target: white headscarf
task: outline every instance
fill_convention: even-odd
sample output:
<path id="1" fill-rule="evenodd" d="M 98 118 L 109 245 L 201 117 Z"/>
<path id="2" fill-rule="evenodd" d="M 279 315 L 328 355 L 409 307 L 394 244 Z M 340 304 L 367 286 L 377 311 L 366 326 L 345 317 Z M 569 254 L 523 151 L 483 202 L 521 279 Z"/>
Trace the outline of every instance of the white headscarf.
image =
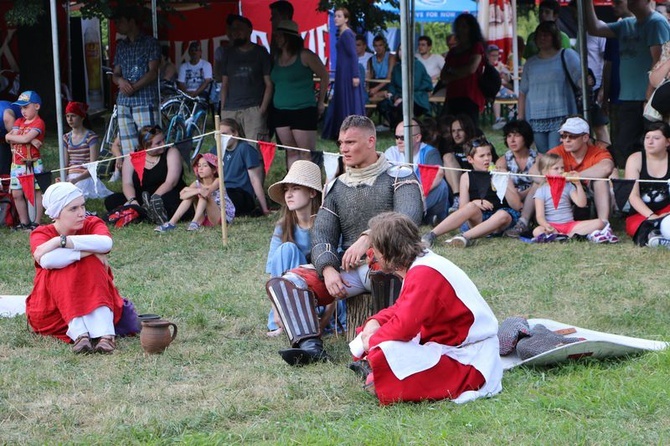
<path id="1" fill-rule="evenodd" d="M 46 214 L 53 219 L 58 218 L 63 208 L 65 208 L 69 203 L 83 195 L 80 189 L 70 182 L 58 182 L 48 187 L 45 192 L 42 199 Z"/>

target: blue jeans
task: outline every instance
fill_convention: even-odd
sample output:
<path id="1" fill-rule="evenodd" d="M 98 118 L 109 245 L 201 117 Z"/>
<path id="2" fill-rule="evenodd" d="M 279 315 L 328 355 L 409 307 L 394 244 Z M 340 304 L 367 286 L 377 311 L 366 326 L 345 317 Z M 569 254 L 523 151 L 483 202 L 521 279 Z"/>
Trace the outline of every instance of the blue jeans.
<path id="1" fill-rule="evenodd" d="M 541 153 L 547 153 L 551 149 L 558 146 L 560 143 L 560 137 L 558 131 L 553 131 L 551 132 L 534 132 L 534 138 L 537 150 Z"/>

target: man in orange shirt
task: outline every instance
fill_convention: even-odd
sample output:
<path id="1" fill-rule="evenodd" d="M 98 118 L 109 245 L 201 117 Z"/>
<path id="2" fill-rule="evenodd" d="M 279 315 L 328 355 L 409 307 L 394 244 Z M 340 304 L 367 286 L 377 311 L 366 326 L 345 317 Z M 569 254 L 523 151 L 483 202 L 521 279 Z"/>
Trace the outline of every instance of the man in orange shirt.
<path id="1" fill-rule="evenodd" d="M 562 144 L 552 149 L 548 152 L 561 156 L 564 162 L 565 172 L 572 173 L 568 176 L 574 177 L 576 171 L 579 178 L 609 178 L 614 168 L 614 161 L 608 150 L 598 146 L 590 144 L 590 131 L 589 124 L 583 119 L 579 117 L 569 117 L 559 129 Z M 592 191 L 597 217 L 607 223 L 611 207 L 610 190 L 609 181 L 592 181 L 584 180 L 588 190 Z"/>

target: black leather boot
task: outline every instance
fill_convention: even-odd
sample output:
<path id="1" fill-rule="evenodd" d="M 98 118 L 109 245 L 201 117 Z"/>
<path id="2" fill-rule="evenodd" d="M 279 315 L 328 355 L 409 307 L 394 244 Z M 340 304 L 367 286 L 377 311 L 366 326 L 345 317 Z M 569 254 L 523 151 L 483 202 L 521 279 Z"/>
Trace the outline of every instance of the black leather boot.
<path id="1" fill-rule="evenodd" d="M 288 364 L 294 366 L 301 366 L 311 364 L 317 362 L 325 362 L 331 359 L 329 355 L 323 350 L 323 341 L 319 338 L 311 338 L 299 342 L 298 347 L 279 351 L 279 353 Z"/>

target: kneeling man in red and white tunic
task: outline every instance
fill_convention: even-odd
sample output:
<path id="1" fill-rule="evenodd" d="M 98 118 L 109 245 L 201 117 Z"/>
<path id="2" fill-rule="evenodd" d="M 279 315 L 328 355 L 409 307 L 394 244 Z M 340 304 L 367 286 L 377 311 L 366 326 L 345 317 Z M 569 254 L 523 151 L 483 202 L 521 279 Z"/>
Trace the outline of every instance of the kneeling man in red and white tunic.
<path id="1" fill-rule="evenodd" d="M 395 304 L 379 312 L 368 319 L 350 346 L 353 355 L 366 365 L 360 369 L 372 369 L 366 380 L 366 387 L 375 393 L 382 405 L 396 402 L 447 399 L 460 403 L 497 394 L 501 391 L 502 367 L 499 354 L 497 319 L 475 285 L 464 272 L 450 261 L 423 247 L 418 228 L 411 220 L 401 214 L 389 212 L 379 215 L 370 220 L 370 242 L 374 249 L 375 257 L 385 272 L 395 273 L 404 279 L 400 294 Z"/>

